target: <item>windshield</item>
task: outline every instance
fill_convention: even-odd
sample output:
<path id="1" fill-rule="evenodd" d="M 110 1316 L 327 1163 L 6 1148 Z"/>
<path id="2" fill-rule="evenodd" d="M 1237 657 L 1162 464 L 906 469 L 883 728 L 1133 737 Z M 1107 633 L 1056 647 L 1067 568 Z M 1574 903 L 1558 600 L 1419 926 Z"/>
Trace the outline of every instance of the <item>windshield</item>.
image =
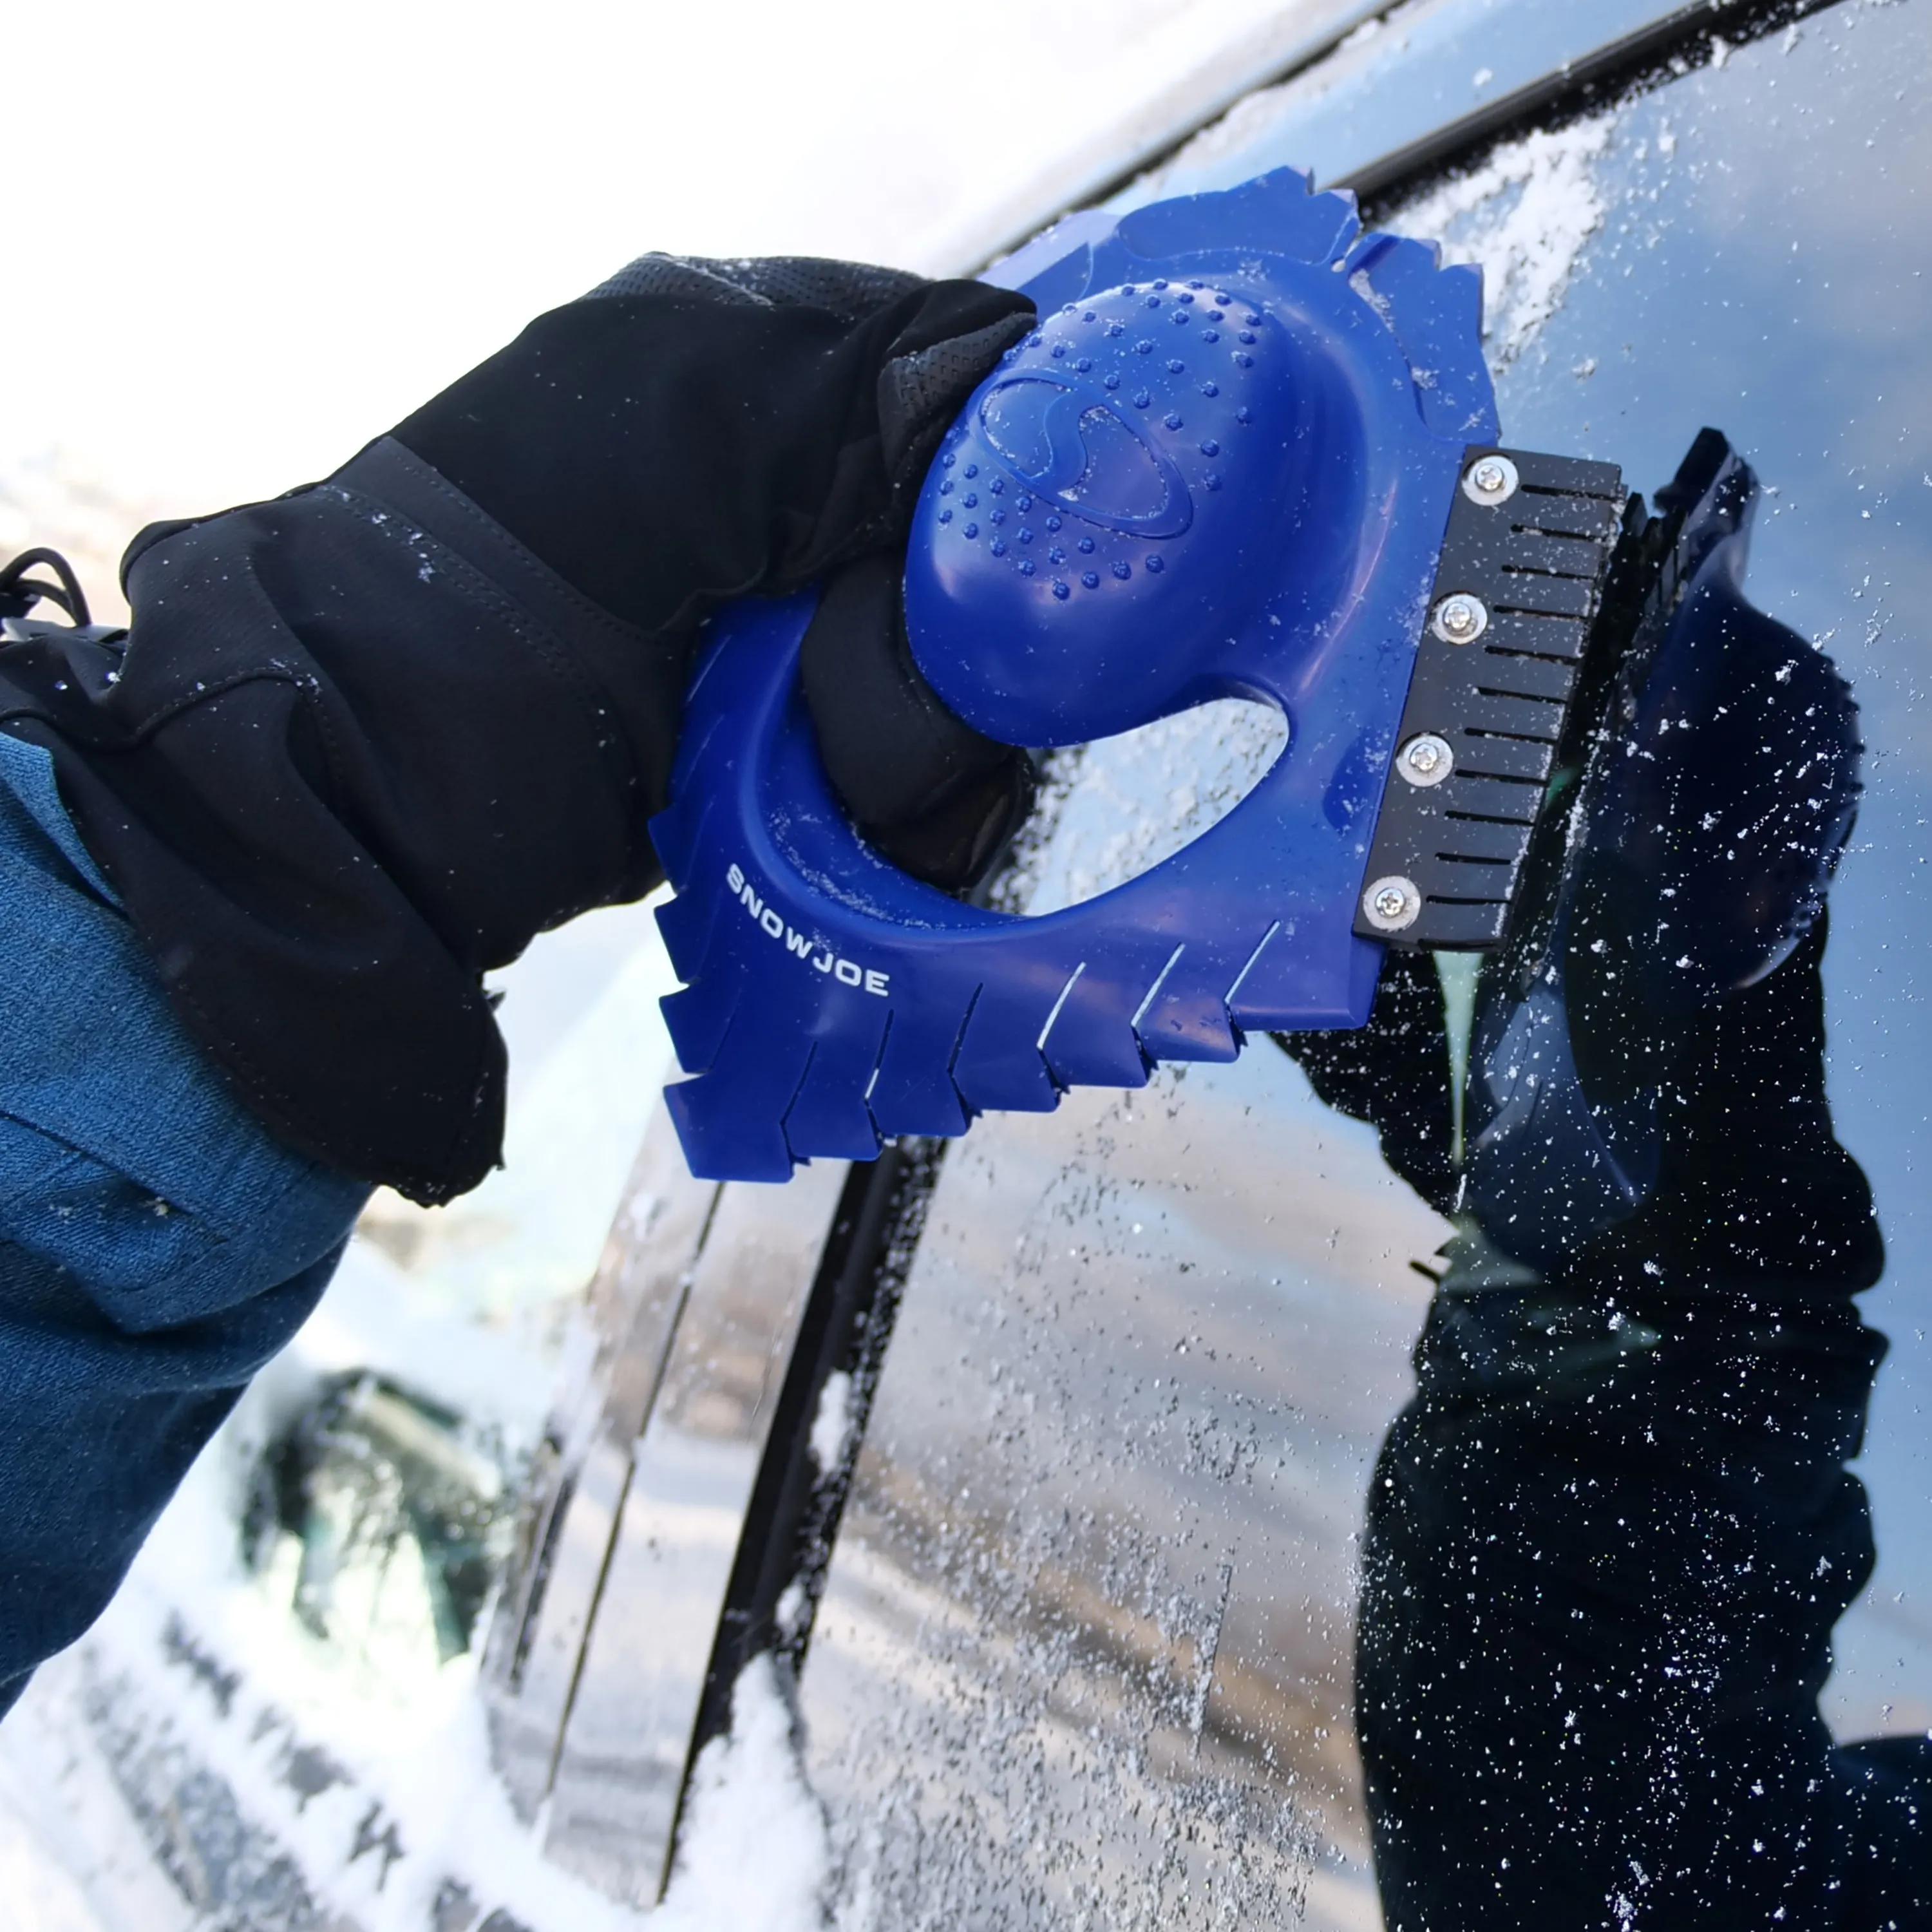
<path id="1" fill-rule="evenodd" d="M 1742 595 L 1836 665 L 1857 703 L 1863 790 L 1829 908 L 1756 985 L 1699 1017 L 1598 1026 L 1597 1075 L 1655 1122 L 1665 1150 L 1634 1214 L 1581 1266 L 1478 1222 L 1450 1148 L 1461 1128 L 1422 1125 L 1474 1001 L 1466 980 L 1405 965 L 1356 1049 L 1254 1040 L 1235 1065 L 1164 1070 L 1140 1094 L 1072 1093 L 1051 1118 L 988 1118 L 946 1156 L 883 1372 L 801 1684 L 813 1776 L 845 1839 L 848 1886 L 893 1927 L 1174 1924 L 1675 1924 L 1724 1904 L 1720 1922 L 1876 1926 L 1918 1898 L 1914 1829 L 1932 1710 L 1932 1541 L 1923 1524 L 1929 1361 L 1922 1314 L 1932 967 L 1923 626 L 1932 551 L 1926 94 L 1932 24 L 1924 8 L 1849 1 L 1589 117 L 1512 141 L 1370 215 L 1486 268 L 1488 348 L 1508 445 L 1612 460 L 1645 492 L 1668 484 L 1707 425 L 1729 440 L 1732 511 L 1755 515 Z M 1159 763 L 1139 808 L 1160 820 L 1173 775 Z M 1837 688 L 1814 654 L 1800 667 L 1829 710 Z M 1132 770 L 1109 772 L 1103 814 L 1118 815 Z"/>

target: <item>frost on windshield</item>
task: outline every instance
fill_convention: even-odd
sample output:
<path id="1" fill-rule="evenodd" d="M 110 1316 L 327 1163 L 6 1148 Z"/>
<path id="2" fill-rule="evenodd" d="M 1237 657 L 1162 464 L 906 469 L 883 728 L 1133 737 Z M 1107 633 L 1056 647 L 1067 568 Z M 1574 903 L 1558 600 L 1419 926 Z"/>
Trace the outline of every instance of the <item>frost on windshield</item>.
<path id="1" fill-rule="evenodd" d="M 1291 1062 L 1264 1045 L 1228 1067 L 1162 1068 L 1138 1091 L 1075 1090 L 1054 1114 L 990 1117 L 946 1155 L 881 1375 L 800 1681 L 809 1775 L 830 1816 L 840 1932 L 1025 1926 L 1030 1932 L 1373 1924 L 1346 1665 L 1363 1474 L 1406 1388 L 1424 1284 L 1390 1257 L 1428 1252 L 1442 1226 L 1383 1165 L 1369 1130 L 1322 1111 Z"/>
<path id="2" fill-rule="evenodd" d="M 1037 916 L 1088 900 L 1152 868 L 1206 832 L 1234 808 L 1276 760 L 1288 741 L 1288 722 L 1274 706 L 1236 698 L 1211 702 L 1061 756 L 1048 769 L 1040 822 L 1046 832 L 1020 854 L 1000 896 L 1004 908 Z"/>
<path id="3" fill-rule="evenodd" d="M 1445 263 L 1474 263 L 1484 273 L 1484 344 L 1492 366 L 1499 372 L 1520 356 L 1564 302 L 1574 277 L 1580 272 L 1585 245 L 1604 224 L 1608 206 L 1597 172 L 1615 132 L 1618 116 L 1608 112 L 1552 130 L 1540 130 L 1493 149 L 1480 166 L 1444 180 L 1387 216 L 1380 224 L 1398 233 L 1441 244 Z"/>

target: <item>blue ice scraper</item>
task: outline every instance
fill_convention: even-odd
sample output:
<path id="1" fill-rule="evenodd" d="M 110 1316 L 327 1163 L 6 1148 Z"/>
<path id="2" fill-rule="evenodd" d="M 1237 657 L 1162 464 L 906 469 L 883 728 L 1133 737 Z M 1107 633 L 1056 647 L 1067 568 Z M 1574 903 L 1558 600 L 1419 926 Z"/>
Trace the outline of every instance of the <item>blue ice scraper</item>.
<path id="1" fill-rule="evenodd" d="M 1080 744 L 1230 695 L 1276 705 L 1289 726 L 1287 748 L 1234 810 L 1165 862 L 1101 896 L 1033 919 L 962 902 L 892 868 L 845 820 L 821 770 L 798 686 L 798 653 L 814 598 L 743 604 L 720 616 L 692 688 L 671 802 L 652 829 L 676 896 L 658 916 L 682 988 L 664 1006 L 685 1080 L 668 1096 L 692 1171 L 703 1177 L 782 1180 L 803 1160 L 873 1157 L 891 1136 L 957 1136 L 987 1109 L 1049 1111 L 1073 1084 L 1139 1087 L 1160 1061 L 1232 1060 L 1250 1032 L 1361 1026 L 1388 945 L 1492 950 L 1503 941 L 1617 538 L 1624 494 L 1614 466 L 1503 449 L 1480 341 L 1480 278 L 1418 242 L 1362 230 L 1352 201 L 1284 169 L 1231 190 L 1070 219 L 993 272 L 1036 298 L 1040 325 L 982 385 L 948 434 L 917 503 L 904 586 L 911 647 L 944 701 L 986 735 L 1034 748 Z"/>

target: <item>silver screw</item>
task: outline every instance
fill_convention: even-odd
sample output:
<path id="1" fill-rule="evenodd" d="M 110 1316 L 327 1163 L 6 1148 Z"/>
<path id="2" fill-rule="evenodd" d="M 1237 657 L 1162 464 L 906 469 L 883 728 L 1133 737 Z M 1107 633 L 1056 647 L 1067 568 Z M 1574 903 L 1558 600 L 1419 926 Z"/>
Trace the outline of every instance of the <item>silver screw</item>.
<path id="1" fill-rule="evenodd" d="M 1480 600 L 1470 593 L 1456 592 L 1444 598 L 1437 604 L 1432 617 L 1432 628 L 1439 639 L 1454 645 L 1468 643 L 1480 637 L 1486 628 L 1490 615 Z"/>
<path id="2" fill-rule="evenodd" d="M 1374 881 L 1366 888 L 1363 898 L 1364 910 L 1370 923 L 1378 931 L 1392 932 L 1402 930 L 1413 923 L 1421 910 L 1421 897 L 1414 882 L 1399 875 L 1391 875 Z"/>
<path id="3" fill-rule="evenodd" d="M 1396 766 L 1402 777 L 1414 786 L 1428 787 L 1439 784 L 1452 773 L 1454 762 L 1452 748 L 1444 739 L 1432 733 L 1424 733 L 1412 739 L 1400 750 Z"/>
<path id="4" fill-rule="evenodd" d="M 1493 454 L 1478 458 L 1463 476 L 1462 487 L 1466 495 L 1472 501 L 1486 507 L 1498 506 L 1508 500 L 1520 488 L 1520 476 L 1514 464 L 1506 456 Z"/>

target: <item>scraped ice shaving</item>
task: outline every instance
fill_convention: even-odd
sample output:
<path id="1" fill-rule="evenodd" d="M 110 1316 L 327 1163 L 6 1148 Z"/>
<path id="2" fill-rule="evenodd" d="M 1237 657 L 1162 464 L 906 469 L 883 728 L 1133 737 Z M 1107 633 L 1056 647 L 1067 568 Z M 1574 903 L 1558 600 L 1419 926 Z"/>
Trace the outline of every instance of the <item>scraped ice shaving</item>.
<path id="1" fill-rule="evenodd" d="M 837 1469 L 843 1462 L 851 1428 L 852 1377 L 842 1370 L 829 1376 L 820 1394 L 809 1439 L 811 1450 L 820 1471 L 827 1474 Z"/>
<path id="2" fill-rule="evenodd" d="M 1483 165 L 1438 186 L 1398 211 L 1385 224 L 1395 232 L 1441 243 L 1446 262 L 1476 263 L 1484 272 L 1485 338 L 1492 364 L 1500 368 L 1516 359 L 1562 304 L 1586 244 L 1604 221 L 1606 206 L 1594 172 L 1613 134 L 1616 116 L 1609 112 L 1554 130 L 1538 132 L 1498 148 Z"/>
<path id="3" fill-rule="evenodd" d="M 1288 742 L 1287 722 L 1272 705 L 1234 699 L 1217 700 L 1086 747 L 1028 911 L 1035 916 L 1090 898 L 1142 874 L 1201 836 L 1234 808 L 1274 764 Z"/>
<path id="4" fill-rule="evenodd" d="M 1348 277 L 1349 285 L 1352 291 L 1371 307 L 1386 324 L 1392 324 L 1393 308 L 1388 298 L 1374 289 L 1366 270 L 1358 269 Z"/>
<path id="5" fill-rule="evenodd" d="M 693 1768 L 676 1862 L 663 1904 L 648 1922 L 650 1932 L 822 1932 L 831 1859 L 826 1819 L 802 1774 L 791 1713 L 773 1659 L 762 1654 L 744 1667 L 734 1689 L 730 1733 L 706 1745 Z"/>
<path id="6" fill-rule="evenodd" d="M 775 1614 L 776 1624 L 781 1636 L 788 1640 L 796 1636 L 802 1628 L 807 1610 L 807 1594 L 802 1580 L 794 1577 L 779 1597 Z"/>

